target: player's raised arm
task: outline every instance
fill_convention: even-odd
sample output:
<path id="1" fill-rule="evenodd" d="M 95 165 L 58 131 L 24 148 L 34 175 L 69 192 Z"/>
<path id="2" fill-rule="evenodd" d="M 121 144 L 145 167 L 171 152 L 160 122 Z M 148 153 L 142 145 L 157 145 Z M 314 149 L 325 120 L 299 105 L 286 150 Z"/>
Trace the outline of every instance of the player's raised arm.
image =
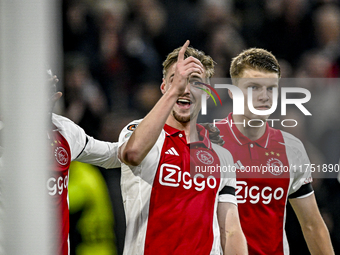
<path id="1" fill-rule="evenodd" d="M 138 126 L 131 136 L 129 140 L 120 147 L 118 154 L 121 161 L 126 164 L 135 166 L 139 165 L 154 145 L 157 140 L 172 109 L 178 99 L 186 90 L 190 90 L 188 83 L 188 79 L 191 73 L 195 72 L 200 73 L 204 72 L 203 66 L 199 60 L 193 57 L 185 58 L 185 53 L 190 42 L 186 41 L 179 52 L 177 61 L 175 64 L 175 71 L 172 77 L 170 86 L 166 88 L 165 79 L 164 77 L 161 87 L 163 95 L 150 112 Z"/>

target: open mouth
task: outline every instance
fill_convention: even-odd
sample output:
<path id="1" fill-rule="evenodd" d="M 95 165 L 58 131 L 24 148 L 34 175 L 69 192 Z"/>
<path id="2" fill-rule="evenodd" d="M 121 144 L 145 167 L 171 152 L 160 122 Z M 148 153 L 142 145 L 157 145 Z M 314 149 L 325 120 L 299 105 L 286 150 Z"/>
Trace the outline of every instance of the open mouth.
<path id="1" fill-rule="evenodd" d="M 189 108 L 191 104 L 191 101 L 188 99 L 178 99 L 176 103 L 177 103 L 177 105 L 183 108 Z"/>

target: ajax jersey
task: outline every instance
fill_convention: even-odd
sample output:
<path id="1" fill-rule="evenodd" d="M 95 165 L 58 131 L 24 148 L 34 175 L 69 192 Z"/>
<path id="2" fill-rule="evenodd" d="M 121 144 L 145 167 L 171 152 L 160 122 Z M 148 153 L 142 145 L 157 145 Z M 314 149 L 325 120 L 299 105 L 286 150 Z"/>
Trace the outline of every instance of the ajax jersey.
<path id="1" fill-rule="evenodd" d="M 113 168 L 120 167 L 120 163 L 117 157 L 118 143 L 101 142 L 86 135 L 83 129 L 67 118 L 52 113 L 52 131 L 48 133 L 51 150 L 53 167 L 47 182 L 47 192 L 51 198 L 53 214 L 59 218 L 58 228 L 56 232 L 56 242 L 57 246 L 55 249 L 58 255 L 69 255 L 69 214 L 68 191 L 68 184 L 69 168 L 71 161 L 75 160 L 107 168 Z"/>
<path id="2" fill-rule="evenodd" d="M 204 166 L 226 166 L 234 164 L 230 153 L 222 147 L 212 144 L 208 138 L 208 133 L 202 126 L 196 125 L 200 138 L 199 142 L 188 144 L 184 132 L 165 125 L 156 143 L 140 165 L 135 167 L 122 164 L 122 175 L 121 184 L 123 199 L 127 221 L 127 225 L 124 254 L 220 254 L 220 239 L 216 212 L 218 202 L 227 202 L 236 204 L 236 199 L 234 195 L 235 187 L 235 173 L 224 173 L 216 172 L 208 173 L 201 171 Z M 119 146 L 128 140 L 130 136 L 141 120 L 130 123 L 120 134 Z"/>
<path id="3" fill-rule="evenodd" d="M 54 243 L 58 246 L 54 247 L 58 254 L 66 255 L 69 254 L 69 243 L 68 237 L 69 231 L 68 188 L 68 174 L 69 168 L 71 161 L 71 154 L 69 145 L 65 138 L 58 132 L 53 132 L 51 138 L 51 145 L 53 157 L 52 158 L 53 162 L 53 166 L 51 176 L 47 181 L 48 194 L 51 196 L 53 203 L 53 209 L 54 213 L 58 218 L 60 223 L 57 225 L 57 229 Z"/>
<path id="4" fill-rule="evenodd" d="M 241 133 L 232 121 L 232 116 L 230 113 L 227 118 L 215 124 L 220 129 L 220 134 L 225 141 L 224 147 L 232 153 L 237 171 L 236 194 L 241 224 L 244 233 L 248 244 L 249 254 L 289 254 L 289 249 L 284 228 L 285 224 L 286 210 L 287 199 L 308 196 L 313 193 L 310 183 L 312 180 L 310 172 L 305 169 L 301 170 L 299 166 L 311 164 L 302 143 L 295 137 L 285 132 L 271 128 L 267 125 L 265 134 L 258 140 L 252 141 Z"/>

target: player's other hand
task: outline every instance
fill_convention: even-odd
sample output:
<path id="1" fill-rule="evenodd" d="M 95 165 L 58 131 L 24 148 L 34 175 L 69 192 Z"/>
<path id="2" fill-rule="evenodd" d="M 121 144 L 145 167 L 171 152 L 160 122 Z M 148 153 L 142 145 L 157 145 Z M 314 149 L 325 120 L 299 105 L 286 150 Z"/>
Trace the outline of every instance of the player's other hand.
<path id="1" fill-rule="evenodd" d="M 52 112 L 56 102 L 61 98 L 62 94 L 62 92 L 57 92 L 56 88 L 56 84 L 60 81 L 59 80 L 56 75 L 53 75 L 51 70 L 47 70 L 47 73 L 49 77 L 48 79 L 49 93 L 49 106 L 50 104 L 49 115 Z"/>
<path id="2" fill-rule="evenodd" d="M 171 83 L 171 87 L 175 90 L 178 95 L 182 95 L 185 91 L 187 87 L 188 83 L 189 76 L 193 73 L 197 73 L 200 74 L 204 73 L 204 69 L 203 65 L 198 59 L 191 56 L 186 58 L 185 57 L 185 53 L 191 41 L 187 40 L 180 50 L 178 54 L 173 81 Z"/>
<path id="3" fill-rule="evenodd" d="M 50 101 L 52 105 L 52 110 L 53 110 L 55 103 L 61 98 L 62 94 L 62 92 L 56 92 L 50 99 Z"/>
<path id="4" fill-rule="evenodd" d="M 225 142 L 221 136 L 220 135 L 220 131 L 217 127 L 210 123 L 198 123 L 201 125 L 206 129 L 209 131 L 209 138 L 211 141 L 212 142 L 221 146 L 223 146 Z"/>

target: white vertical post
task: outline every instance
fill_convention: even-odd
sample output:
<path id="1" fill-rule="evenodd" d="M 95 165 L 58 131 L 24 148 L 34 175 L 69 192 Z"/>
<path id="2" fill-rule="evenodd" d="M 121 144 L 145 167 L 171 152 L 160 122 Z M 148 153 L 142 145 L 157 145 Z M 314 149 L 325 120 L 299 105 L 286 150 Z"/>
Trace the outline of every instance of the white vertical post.
<path id="1" fill-rule="evenodd" d="M 2 244 L 7 255 L 47 255 L 54 254 L 51 248 L 51 239 L 50 235 L 53 231 L 53 225 L 50 221 L 48 198 L 46 183 L 49 172 L 49 150 L 47 142 L 47 109 L 46 68 L 50 44 L 48 39 L 54 37 L 49 33 L 53 32 L 49 16 L 52 10 L 50 0 L 0 0 L 0 107 L 1 112 L 0 117 L 4 124 L 2 132 L 2 137 L 4 152 L 2 159 L 3 165 L 0 176 L 2 201 L 4 212 L 4 217 L 0 222 L 5 226 L 0 226 L 3 237 Z"/>

